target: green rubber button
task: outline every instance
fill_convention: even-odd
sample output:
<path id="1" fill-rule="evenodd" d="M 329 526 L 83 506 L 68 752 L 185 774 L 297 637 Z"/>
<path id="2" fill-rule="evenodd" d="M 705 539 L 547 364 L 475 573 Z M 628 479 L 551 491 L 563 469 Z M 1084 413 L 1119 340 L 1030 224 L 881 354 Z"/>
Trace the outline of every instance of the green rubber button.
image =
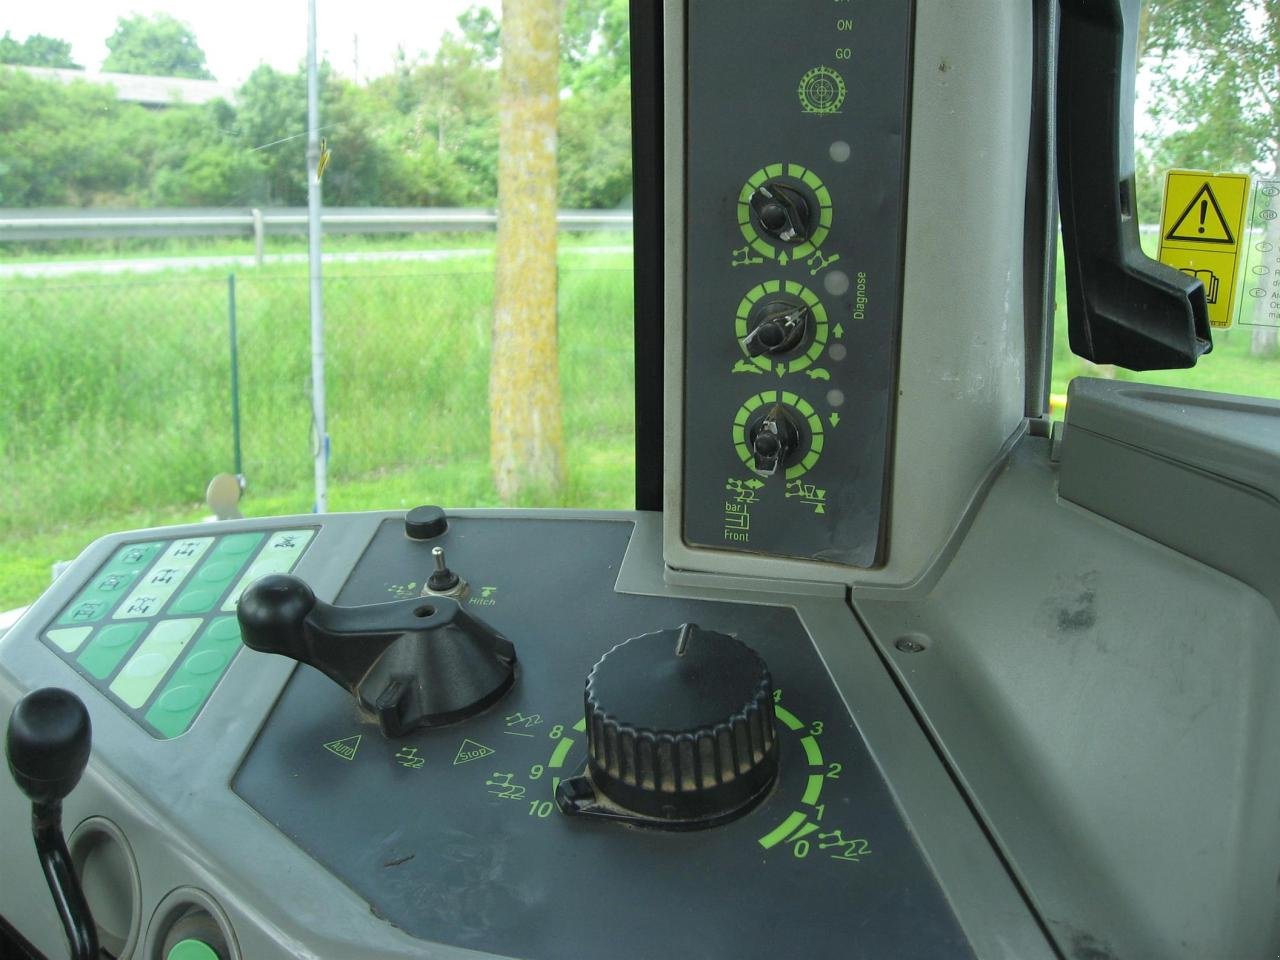
<path id="1" fill-rule="evenodd" d="M 179 685 L 171 688 L 162 695 L 156 703 L 163 710 L 174 713 L 184 713 L 191 711 L 204 701 L 204 691 L 199 687 L 192 685 Z"/>
<path id="2" fill-rule="evenodd" d="M 198 576 L 203 581 L 213 583 L 223 583 L 228 582 L 233 578 L 240 568 L 240 563 L 231 561 L 217 561 L 206 564 L 201 570 Z"/>
<path id="3" fill-rule="evenodd" d="M 208 649 L 196 653 L 189 657 L 185 663 L 184 668 L 191 673 L 200 676 L 220 672 L 225 668 L 229 661 L 228 653 L 218 650 Z"/>
<path id="4" fill-rule="evenodd" d="M 236 617 L 230 616 L 213 621 L 207 631 L 207 635 L 211 640 L 226 641 L 239 638 L 239 625 Z"/>
<path id="5" fill-rule="evenodd" d="M 218 591 L 211 590 L 189 589 L 172 606 L 170 613 L 202 613 L 207 611 L 215 605 L 219 595 Z"/>
<path id="6" fill-rule="evenodd" d="M 220 960 L 219 956 L 215 950 L 205 942 L 194 939 L 185 939 L 172 946 L 166 956 L 166 960 Z"/>
<path id="7" fill-rule="evenodd" d="M 218 554 L 237 556 L 245 554 L 252 550 L 261 540 L 264 534 L 258 533 L 227 536 L 221 541 L 216 549 Z"/>

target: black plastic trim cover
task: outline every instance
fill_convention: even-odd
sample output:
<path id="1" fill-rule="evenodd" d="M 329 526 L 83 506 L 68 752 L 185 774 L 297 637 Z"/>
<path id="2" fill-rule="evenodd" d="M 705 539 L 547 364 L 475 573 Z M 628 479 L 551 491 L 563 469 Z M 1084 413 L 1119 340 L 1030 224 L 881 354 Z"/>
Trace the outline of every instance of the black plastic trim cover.
<path id="1" fill-rule="evenodd" d="M 1147 257 L 1141 249 L 1136 212 L 1133 147 L 1133 114 L 1136 56 L 1136 34 L 1140 0 L 1061 0 L 1057 105 L 1058 176 L 1064 247 L 1070 345 L 1074 353 L 1097 364 L 1115 364 L 1133 370 L 1188 368 L 1213 347 L 1203 283 Z"/>
<path id="2" fill-rule="evenodd" d="M 662 5 L 651 0 L 630 0 L 630 16 L 634 275 L 635 449 L 636 510 L 662 510 L 664 448 L 663 391 L 663 333 L 664 297 L 663 274 L 663 54 Z"/>

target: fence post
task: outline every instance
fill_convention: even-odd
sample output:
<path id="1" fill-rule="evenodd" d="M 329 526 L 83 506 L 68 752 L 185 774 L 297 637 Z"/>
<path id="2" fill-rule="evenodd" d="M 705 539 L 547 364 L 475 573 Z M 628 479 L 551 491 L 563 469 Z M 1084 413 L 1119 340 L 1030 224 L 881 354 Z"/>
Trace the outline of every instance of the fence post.
<path id="1" fill-rule="evenodd" d="M 261 209 L 256 207 L 251 210 L 253 226 L 255 249 L 255 264 L 259 267 L 263 266 L 264 256 L 265 234 L 264 216 Z"/>
<path id="2" fill-rule="evenodd" d="M 228 276 L 228 308 L 230 363 L 230 393 L 233 437 L 235 474 L 243 486 L 243 472 L 239 399 L 237 319 L 235 274 L 231 272 Z"/>

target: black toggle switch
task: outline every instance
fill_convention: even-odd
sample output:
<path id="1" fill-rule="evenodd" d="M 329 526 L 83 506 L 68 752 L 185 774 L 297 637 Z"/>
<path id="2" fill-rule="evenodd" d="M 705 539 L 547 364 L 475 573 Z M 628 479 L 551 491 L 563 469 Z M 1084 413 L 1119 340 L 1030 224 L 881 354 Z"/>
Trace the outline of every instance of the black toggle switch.
<path id="1" fill-rule="evenodd" d="M 88 710 L 75 694 L 59 688 L 42 688 L 25 695 L 13 708 L 6 735 L 6 753 L 9 769 L 20 790 L 32 801 L 32 829 L 36 851 L 67 938 L 72 960 L 98 960 L 99 950 L 96 925 L 72 866 L 61 827 L 61 803 L 79 782 L 89 759 L 92 735 Z"/>
<path id="2" fill-rule="evenodd" d="M 244 643 L 254 650 L 284 655 L 317 668 L 353 695 L 363 708 L 375 715 L 385 737 L 401 736 L 419 728 L 441 726 L 470 717 L 497 702 L 514 684 L 516 656 L 513 644 L 447 596 L 431 596 L 366 606 L 342 607 L 319 601 L 305 582 L 291 575 L 269 575 L 254 582 L 240 598 L 237 614 Z"/>

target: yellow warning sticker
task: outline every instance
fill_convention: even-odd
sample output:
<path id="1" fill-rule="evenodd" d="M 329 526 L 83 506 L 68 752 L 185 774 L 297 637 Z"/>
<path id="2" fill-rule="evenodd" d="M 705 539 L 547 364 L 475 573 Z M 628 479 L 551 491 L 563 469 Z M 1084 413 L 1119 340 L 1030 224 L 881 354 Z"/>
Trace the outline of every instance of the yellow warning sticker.
<path id="1" fill-rule="evenodd" d="M 1211 325 L 1216 328 L 1231 327 L 1250 178 L 1248 174 L 1211 174 L 1199 171 L 1172 170 L 1167 173 L 1160 228 L 1159 261 L 1203 281 Z"/>

